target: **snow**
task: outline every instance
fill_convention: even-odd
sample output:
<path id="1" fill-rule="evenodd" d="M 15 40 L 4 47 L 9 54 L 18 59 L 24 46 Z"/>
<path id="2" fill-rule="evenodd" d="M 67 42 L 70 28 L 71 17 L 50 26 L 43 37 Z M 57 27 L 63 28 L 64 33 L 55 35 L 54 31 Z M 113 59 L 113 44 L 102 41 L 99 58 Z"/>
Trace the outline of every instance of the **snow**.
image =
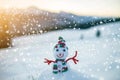
<path id="1" fill-rule="evenodd" d="M 85 30 L 79 30 L 75 29 L 71 30 L 71 29 L 57 31 L 45 33 L 41 35 L 35 35 L 18 37 L 13 39 L 13 43 L 14 47 L 6 49 L 1 49 L 0 52 L 0 80 L 51 80 L 60 80 L 88 80 L 95 80 L 93 79 L 102 80 L 120 80 L 119 73 L 120 75 L 120 26 L 120 22 L 115 22 L 117 23 L 105 24 L 107 25 L 102 25 Z M 48 66 L 48 65 L 44 63 L 44 58 L 53 59 L 54 59 L 53 54 L 53 48 L 56 43 L 57 43 L 59 35 L 60 36 L 61 36 L 66 40 L 66 44 L 69 48 L 69 57 L 73 56 L 76 50 L 78 51 L 78 55 L 77 59 L 79 59 L 79 63 L 76 65 L 71 61 L 70 63 L 69 61 L 70 71 L 63 74 L 58 75 L 54 75 L 50 72 L 52 72 L 52 65 Z M 101 30 L 101 35 L 98 39 L 95 35 L 97 30 Z M 81 39 L 81 35 L 83 35 L 83 39 Z"/>
<path id="2" fill-rule="evenodd" d="M 51 72 L 53 71 L 49 70 L 46 71 L 50 71 L 49 72 L 41 74 L 39 78 L 39 80 L 50 80 L 48 79 L 55 80 L 97 80 L 95 79 L 90 76 L 85 75 L 76 71 L 77 70 L 69 70 L 68 72 L 64 73 L 60 73 L 56 75 Z"/>

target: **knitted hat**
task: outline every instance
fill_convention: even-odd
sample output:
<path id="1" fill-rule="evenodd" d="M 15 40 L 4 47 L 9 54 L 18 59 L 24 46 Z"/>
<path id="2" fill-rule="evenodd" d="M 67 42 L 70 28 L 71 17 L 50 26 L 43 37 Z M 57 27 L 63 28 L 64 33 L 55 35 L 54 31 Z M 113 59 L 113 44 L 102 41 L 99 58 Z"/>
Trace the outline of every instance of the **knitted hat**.
<path id="1" fill-rule="evenodd" d="M 54 48 L 64 48 L 66 46 L 65 41 L 63 38 L 63 37 L 60 36 L 58 39 L 58 43 L 56 44 Z"/>

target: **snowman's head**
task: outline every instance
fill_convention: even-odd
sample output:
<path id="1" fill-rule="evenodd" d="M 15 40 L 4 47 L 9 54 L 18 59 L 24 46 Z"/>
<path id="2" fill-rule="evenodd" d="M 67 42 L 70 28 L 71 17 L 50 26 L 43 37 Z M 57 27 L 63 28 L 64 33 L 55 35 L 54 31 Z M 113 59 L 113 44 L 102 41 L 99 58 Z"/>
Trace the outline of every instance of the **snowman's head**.
<path id="1" fill-rule="evenodd" d="M 55 45 L 54 50 L 54 55 L 56 59 L 66 59 L 66 58 L 68 55 L 68 48 L 65 43 L 65 39 L 64 41 L 62 37 L 59 37 L 59 39 L 58 44 Z"/>

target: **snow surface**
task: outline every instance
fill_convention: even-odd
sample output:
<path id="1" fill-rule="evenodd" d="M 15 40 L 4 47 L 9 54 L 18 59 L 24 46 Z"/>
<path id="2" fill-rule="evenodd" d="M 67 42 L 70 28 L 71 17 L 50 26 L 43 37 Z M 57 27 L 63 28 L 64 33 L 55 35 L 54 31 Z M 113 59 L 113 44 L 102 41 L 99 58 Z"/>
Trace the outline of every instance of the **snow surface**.
<path id="1" fill-rule="evenodd" d="M 75 29 L 69 30 L 62 30 L 58 31 L 50 32 L 40 35 L 36 35 L 26 36 L 15 38 L 13 39 L 13 43 L 14 47 L 7 49 L 1 49 L 0 52 L 0 80 L 74 80 L 95 80 L 93 79 L 100 80 L 120 80 L 120 30 L 120 22 L 115 22 L 117 23 L 113 23 L 99 26 L 100 27 L 95 27 L 85 30 L 79 30 Z M 56 43 L 57 43 L 58 39 L 59 36 L 63 36 L 66 41 L 66 43 L 69 48 L 69 57 L 73 56 L 75 51 L 77 50 L 78 51 L 78 55 L 77 59 L 79 59 L 79 63 L 76 65 L 71 61 L 70 63 L 69 61 L 70 71 L 62 74 L 57 75 L 53 75 L 52 72 L 52 65 L 48 66 L 48 65 L 44 63 L 44 58 L 53 59 L 54 59 L 53 54 L 53 48 Z M 101 32 L 101 37 L 97 38 L 95 35 L 98 28 Z M 81 39 L 81 34 L 83 37 L 83 39 Z"/>

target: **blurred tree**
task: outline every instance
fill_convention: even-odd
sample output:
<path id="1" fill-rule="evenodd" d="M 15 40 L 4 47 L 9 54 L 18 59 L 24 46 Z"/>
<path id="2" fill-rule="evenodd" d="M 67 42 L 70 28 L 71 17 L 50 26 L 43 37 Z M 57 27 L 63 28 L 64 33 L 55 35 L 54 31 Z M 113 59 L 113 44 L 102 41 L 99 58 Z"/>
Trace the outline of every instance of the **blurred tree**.
<path id="1" fill-rule="evenodd" d="M 96 35 L 96 37 L 100 37 L 101 35 L 101 34 L 100 30 L 97 30 Z"/>
<path id="2" fill-rule="evenodd" d="M 0 48 L 6 48 L 11 46 L 12 45 L 11 41 L 11 37 L 9 31 L 9 20 L 4 17 L 0 17 Z"/>
<path id="3" fill-rule="evenodd" d="M 81 33 L 80 39 L 83 40 L 84 39 L 84 35 L 82 34 Z"/>

